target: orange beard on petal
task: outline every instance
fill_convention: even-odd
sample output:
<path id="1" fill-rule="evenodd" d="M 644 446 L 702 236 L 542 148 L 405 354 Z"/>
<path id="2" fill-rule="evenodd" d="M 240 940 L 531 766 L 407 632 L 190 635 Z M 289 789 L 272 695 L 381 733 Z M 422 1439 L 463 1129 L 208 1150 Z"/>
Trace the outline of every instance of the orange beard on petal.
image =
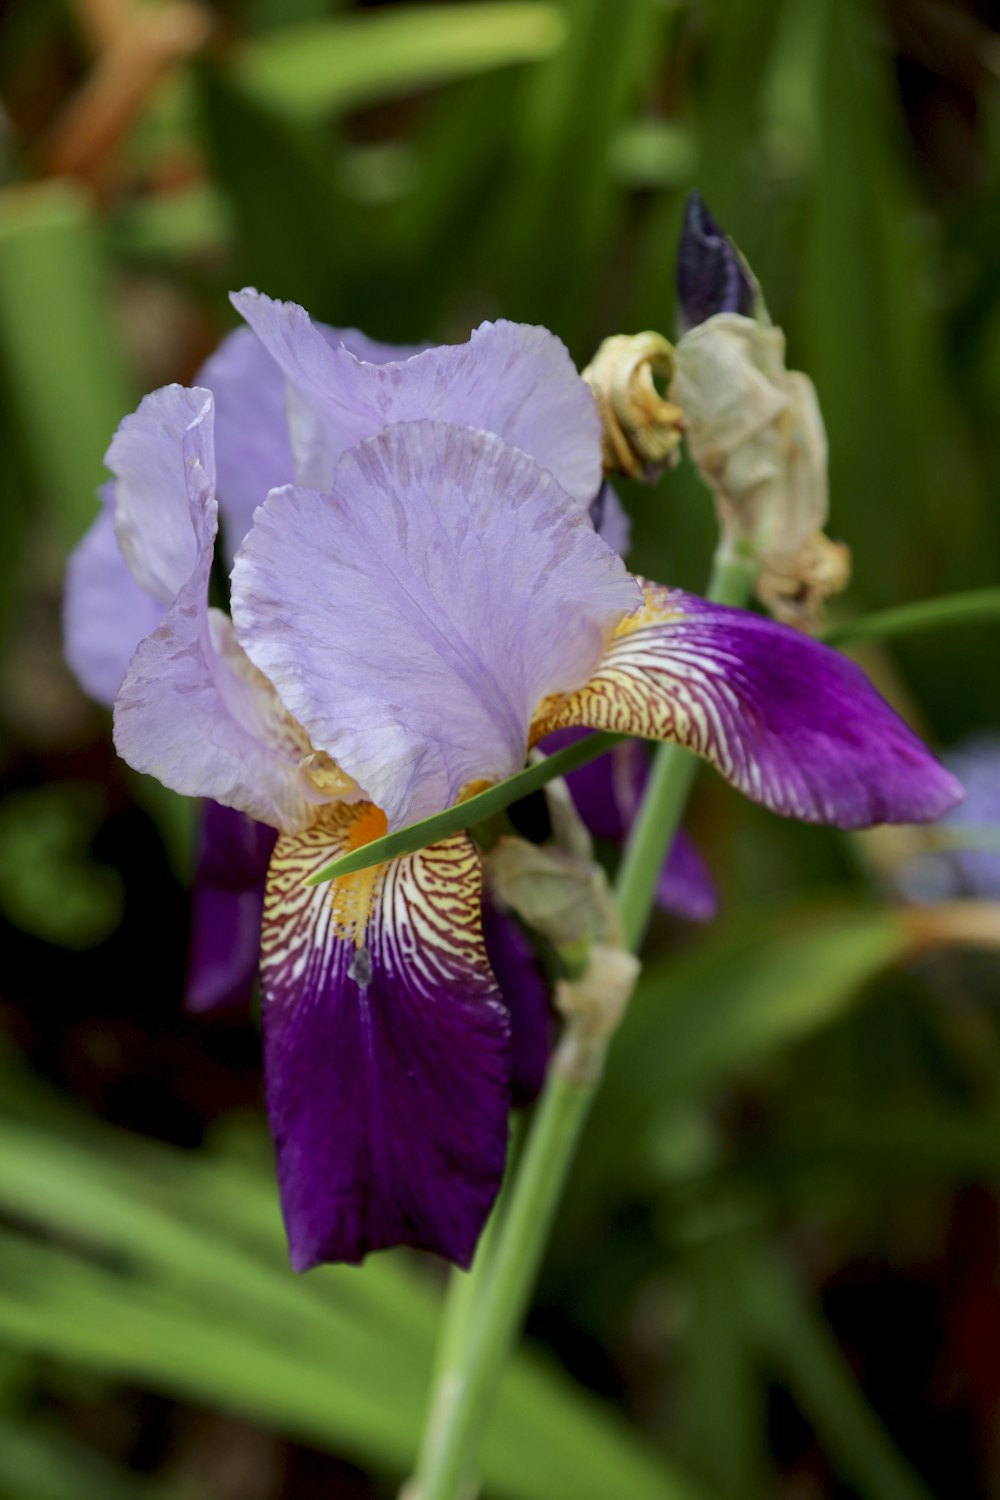
<path id="1" fill-rule="evenodd" d="M 333 925 L 337 936 L 346 941 L 352 941 L 359 950 L 363 945 L 370 912 L 387 867 L 383 864 L 340 877 L 332 882 L 330 896 Z M 352 808 L 343 807 L 342 811 L 350 820 L 341 854 L 351 853 L 387 833 L 387 815 L 372 803 L 361 803 Z"/>

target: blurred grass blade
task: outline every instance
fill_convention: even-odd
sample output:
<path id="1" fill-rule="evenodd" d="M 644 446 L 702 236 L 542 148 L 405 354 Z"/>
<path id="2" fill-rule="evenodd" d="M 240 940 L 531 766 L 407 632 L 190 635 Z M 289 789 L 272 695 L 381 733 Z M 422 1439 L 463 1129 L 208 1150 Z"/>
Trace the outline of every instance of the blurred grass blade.
<path id="1" fill-rule="evenodd" d="M 811 1308 L 790 1273 L 769 1251 L 749 1251 L 744 1273 L 749 1312 L 759 1344 L 775 1362 L 839 1470 L 866 1500 L 933 1500 L 929 1492 L 894 1445 L 865 1400 L 843 1354 L 827 1327 Z"/>
<path id="2" fill-rule="evenodd" d="M 694 1248 L 689 1269 L 690 1309 L 681 1333 L 683 1450 L 695 1472 L 709 1482 L 721 1500 L 745 1500 L 746 1495 L 764 1495 L 762 1437 L 764 1385 L 748 1335 L 740 1241 L 722 1234 Z"/>
<path id="3" fill-rule="evenodd" d="M 873 604 L 890 604 L 900 593 L 914 597 L 969 580 L 969 550 L 964 538 L 975 535 L 976 481 L 963 452 L 940 320 L 930 294 L 933 249 L 906 157 L 906 139 L 890 48 L 874 48 L 868 39 L 882 8 L 870 0 L 823 0 L 814 7 L 821 39 L 816 87 L 820 141 L 802 265 L 802 363 L 816 383 L 829 438 L 831 491 L 837 534 L 865 539 L 853 552 L 854 581 Z M 889 494 L 906 497 L 905 509 L 884 503 Z M 988 581 L 989 548 L 984 548 L 982 582 Z"/>
<path id="4" fill-rule="evenodd" d="M 856 640 L 880 640 L 942 628 L 1000 622 L 1000 588 L 985 588 L 919 601 L 830 625 L 822 633 L 823 641 L 837 645 Z"/>
<path id="5" fill-rule="evenodd" d="M 11 400 L 44 501 L 54 516 L 67 548 L 77 540 L 97 514 L 96 488 L 103 476 L 102 457 L 120 420 L 133 405 L 118 340 L 96 221 L 85 198 L 66 184 L 55 182 L 7 189 L 0 196 L 0 357 L 12 386 Z"/>
<path id="6" fill-rule="evenodd" d="M 243 280 L 266 289 L 271 295 L 301 302 L 316 318 L 351 323 L 349 309 L 336 301 L 353 282 L 354 266 L 368 253 L 367 239 L 356 209 L 337 188 L 330 149 L 319 133 L 288 117 L 244 88 L 230 73 L 203 61 L 195 71 L 204 143 L 213 167 L 213 176 L 233 206 L 240 256 L 232 272 L 235 285 Z"/>
<path id="7" fill-rule="evenodd" d="M 760 1063 L 764 1057 L 825 1025 L 852 1002 L 864 984 L 908 950 L 911 940 L 906 924 L 891 911 L 850 905 L 809 911 L 782 912 L 766 921 L 760 917 L 713 934 L 699 949 L 678 961 L 653 963 L 644 971 L 609 1072 L 633 1098 L 656 1099 L 713 1088 Z"/>
<path id="8" fill-rule="evenodd" d="M 502 241 L 506 247 L 496 269 L 503 280 L 503 300 L 510 316 L 545 323 L 560 332 L 583 362 L 599 332 L 601 322 L 592 295 L 620 224 L 620 185 L 612 175 L 609 158 L 612 141 L 654 84 L 675 6 L 650 4 L 648 0 L 571 0 L 564 6 L 569 32 L 565 48 L 525 80 L 523 109 L 513 142 L 512 191 L 503 204 Z"/>
<path id="9" fill-rule="evenodd" d="M 22 1500 L 194 1500 L 198 1492 L 125 1474 L 122 1470 L 99 1455 L 69 1440 L 56 1428 L 44 1428 L 36 1423 L 22 1425 L 0 1415 L 0 1494 Z"/>
<path id="10" fill-rule="evenodd" d="M 337 18 L 278 31 L 244 49 L 235 66 L 236 79 L 249 91 L 274 108 L 304 120 L 403 95 L 438 84 L 516 63 L 536 61 L 549 56 L 565 41 L 566 25 L 559 6 L 541 3 L 488 3 L 402 8 L 379 15 Z"/>
<path id="11" fill-rule="evenodd" d="M 85 1122 L 74 1140 L 56 1117 L 58 1133 L 16 1121 L 0 1121 L 0 1211 L 57 1237 L 59 1249 L 12 1233 L 0 1236 L 0 1339 L 247 1415 L 386 1471 L 403 1472 L 410 1467 L 419 1435 L 439 1307 L 437 1293 L 406 1257 L 378 1256 L 361 1269 L 330 1268 L 299 1278 L 289 1271 L 273 1181 L 223 1161 L 160 1147 Z M 620 1483 L 640 1500 L 688 1500 L 691 1492 L 609 1414 L 552 1373 L 519 1359 L 508 1374 L 487 1456 L 487 1478 L 496 1492 L 520 1500 L 600 1500 Z"/>

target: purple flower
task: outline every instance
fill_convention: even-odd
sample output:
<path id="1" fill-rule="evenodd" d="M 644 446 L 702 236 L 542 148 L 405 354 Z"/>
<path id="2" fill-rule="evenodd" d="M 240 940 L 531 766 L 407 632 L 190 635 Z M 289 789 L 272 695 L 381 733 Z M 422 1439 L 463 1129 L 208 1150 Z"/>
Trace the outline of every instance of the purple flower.
<path id="1" fill-rule="evenodd" d="M 925 849 L 906 862 L 896 876 L 896 882 L 906 898 L 921 903 L 965 897 L 1000 901 L 1000 736 L 994 731 L 971 736 L 944 756 L 946 766 L 960 778 L 966 794 L 964 800 L 944 817 L 940 825 L 941 835 L 955 840 L 955 847 Z M 931 838 L 938 831 L 927 830 Z"/>
<path id="2" fill-rule="evenodd" d="M 541 328 L 487 323 L 465 343 L 383 362 L 360 357 L 297 307 L 245 292 L 235 299 L 262 347 L 240 334 L 216 357 L 233 359 L 222 389 L 168 387 L 151 395 L 122 424 L 108 452 L 114 492 L 70 567 L 67 609 L 68 650 L 82 680 L 107 687 L 122 668 L 114 709 L 115 743 L 126 761 L 179 792 L 210 798 L 278 831 L 265 897 L 261 950 L 267 1096 L 293 1264 L 303 1269 L 323 1260 L 360 1261 L 370 1250 L 401 1242 L 429 1248 L 467 1265 L 502 1175 L 511 1087 L 510 1017 L 493 965 L 514 973 L 518 959 L 484 937 L 480 856 L 465 832 L 388 864 L 315 888 L 303 881 L 342 852 L 457 802 L 470 788 L 519 771 L 529 747 L 559 728 L 599 728 L 682 743 L 710 760 L 735 787 L 782 814 L 845 826 L 940 817 L 960 790 L 848 660 L 770 621 L 634 578 L 594 529 L 589 512 L 600 483 L 600 436 L 593 400 L 558 340 Z M 230 617 L 207 605 L 220 508 L 234 560 Z M 256 473 L 267 498 L 251 514 Z M 116 609 L 123 634 L 110 650 Z"/>

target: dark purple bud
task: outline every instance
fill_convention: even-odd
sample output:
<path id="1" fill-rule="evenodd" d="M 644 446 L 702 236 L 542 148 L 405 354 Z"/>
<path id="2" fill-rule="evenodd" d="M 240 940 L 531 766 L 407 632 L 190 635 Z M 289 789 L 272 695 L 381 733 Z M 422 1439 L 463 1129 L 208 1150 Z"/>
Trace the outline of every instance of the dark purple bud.
<path id="1" fill-rule="evenodd" d="M 687 202 L 677 260 L 677 282 L 679 317 L 682 333 L 721 312 L 732 312 L 752 316 L 756 293 L 745 263 L 733 244 L 710 213 L 697 192 L 691 192 Z"/>

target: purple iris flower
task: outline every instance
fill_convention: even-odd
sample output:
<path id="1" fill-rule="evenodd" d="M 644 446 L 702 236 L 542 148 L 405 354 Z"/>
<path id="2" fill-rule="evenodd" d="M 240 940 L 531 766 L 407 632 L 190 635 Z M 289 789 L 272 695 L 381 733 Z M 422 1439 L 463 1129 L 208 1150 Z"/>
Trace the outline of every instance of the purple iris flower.
<path id="1" fill-rule="evenodd" d="M 407 1242 L 467 1264 L 502 1177 L 512 1076 L 510 1015 L 495 969 L 510 967 L 483 931 L 481 859 L 468 833 L 323 887 L 303 881 L 337 856 L 520 770 L 529 748 L 558 729 L 602 729 L 685 744 L 748 796 L 785 815 L 846 827 L 941 817 L 961 790 L 847 659 L 772 621 L 632 577 L 589 518 L 601 479 L 600 434 L 593 400 L 559 340 L 541 328 L 485 323 L 467 342 L 390 360 L 314 324 L 302 309 L 247 292 L 233 299 L 252 328 L 224 344 L 201 388 L 168 387 L 151 395 L 121 425 L 106 459 L 114 477 L 97 522 L 70 564 L 66 616 L 69 656 L 84 684 L 114 697 L 115 744 L 126 761 L 179 792 L 211 799 L 277 831 L 264 904 L 261 956 L 267 1098 L 293 1263 L 301 1270 L 324 1260 L 360 1261 L 370 1250 Z M 232 567 L 231 617 L 207 604 L 221 510 Z"/>
<path id="2" fill-rule="evenodd" d="M 897 874 L 896 881 L 906 898 L 921 903 L 965 897 L 1000 901 L 1000 735 L 993 731 L 971 736 L 948 752 L 944 762 L 961 780 L 966 796 L 960 805 L 951 810 L 941 822 L 941 832 L 955 836 L 956 847 L 927 850 L 912 857 Z M 963 848 L 962 838 L 969 840 Z"/>

